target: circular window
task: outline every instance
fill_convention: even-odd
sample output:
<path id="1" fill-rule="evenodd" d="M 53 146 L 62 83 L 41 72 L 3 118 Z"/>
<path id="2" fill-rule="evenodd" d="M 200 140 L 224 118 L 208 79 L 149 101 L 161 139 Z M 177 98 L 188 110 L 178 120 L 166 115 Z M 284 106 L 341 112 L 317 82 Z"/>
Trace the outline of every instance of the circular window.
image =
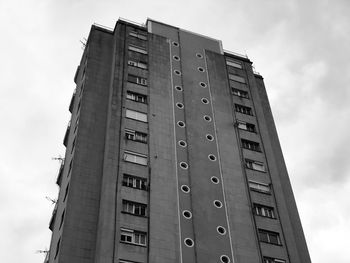
<path id="1" fill-rule="evenodd" d="M 216 161 L 216 156 L 212 154 L 209 154 L 208 156 L 209 160 L 214 161 Z"/>
<path id="2" fill-rule="evenodd" d="M 179 47 L 179 43 L 178 43 L 174 41 L 175 42 L 172 42 L 173 45 L 177 47 L 178 45 Z"/>
<path id="3" fill-rule="evenodd" d="M 218 184 L 219 182 L 219 181 L 218 177 L 214 176 L 213 177 L 212 175 L 211 180 L 214 184 Z"/>
<path id="4" fill-rule="evenodd" d="M 206 137 L 209 141 L 213 141 L 214 139 L 214 138 L 211 134 L 207 134 Z"/>
<path id="5" fill-rule="evenodd" d="M 203 119 L 209 122 L 211 122 L 211 117 L 207 115 L 206 115 L 202 118 L 205 118 Z"/>
<path id="6" fill-rule="evenodd" d="M 204 68 L 200 67 L 198 67 L 198 71 L 203 72 L 205 71 Z"/>
<path id="7" fill-rule="evenodd" d="M 178 91 L 182 91 L 183 90 L 181 86 L 175 86 L 175 89 Z"/>
<path id="8" fill-rule="evenodd" d="M 174 73 L 177 75 L 181 75 L 181 72 L 178 70 L 174 70 Z"/>
<path id="9" fill-rule="evenodd" d="M 200 82 L 199 85 L 204 88 L 208 87 L 207 86 L 206 83 L 202 82 Z"/>
<path id="10" fill-rule="evenodd" d="M 226 229 L 224 227 L 220 226 L 217 227 L 217 232 L 222 235 L 225 235 L 226 233 Z"/>
<path id="11" fill-rule="evenodd" d="M 183 185 L 182 184 L 181 189 L 184 193 L 189 193 L 190 191 L 190 190 L 189 186 L 185 185 Z"/>
<path id="12" fill-rule="evenodd" d="M 220 208 L 223 206 L 221 201 L 217 200 L 215 200 L 214 203 L 215 207 Z"/>
<path id="13" fill-rule="evenodd" d="M 187 145 L 187 143 L 185 141 L 181 140 L 177 143 L 182 147 L 186 147 Z"/>
<path id="14" fill-rule="evenodd" d="M 189 247 L 193 247 L 194 243 L 192 239 L 188 238 L 187 237 L 184 241 L 185 245 Z"/>
<path id="15" fill-rule="evenodd" d="M 188 219 L 192 218 L 192 213 L 190 211 L 186 210 L 184 210 L 183 213 L 182 213 L 185 218 Z"/>
<path id="16" fill-rule="evenodd" d="M 180 165 L 180 167 L 184 169 L 188 169 L 188 164 L 185 162 L 181 162 Z"/>
<path id="17" fill-rule="evenodd" d="M 185 128 L 185 123 L 183 121 L 179 121 L 178 120 L 177 125 L 183 128 L 184 126 Z"/>
<path id="18" fill-rule="evenodd" d="M 173 56 L 173 59 L 177 61 L 181 60 L 179 59 L 181 58 L 177 56 Z"/>
<path id="19" fill-rule="evenodd" d="M 220 258 L 221 262 L 224 263 L 229 263 L 230 262 L 230 258 L 228 256 L 224 255 L 223 254 Z"/>
<path id="20" fill-rule="evenodd" d="M 203 58 L 203 55 L 199 53 L 196 53 L 196 56 L 199 58 Z"/>
<path id="21" fill-rule="evenodd" d="M 201 99 L 202 103 L 207 104 L 209 103 L 208 99 L 204 98 Z"/>
<path id="22" fill-rule="evenodd" d="M 183 109 L 184 107 L 184 105 L 183 104 L 178 102 L 177 104 L 176 102 L 176 106 L 180 109 Z"/>

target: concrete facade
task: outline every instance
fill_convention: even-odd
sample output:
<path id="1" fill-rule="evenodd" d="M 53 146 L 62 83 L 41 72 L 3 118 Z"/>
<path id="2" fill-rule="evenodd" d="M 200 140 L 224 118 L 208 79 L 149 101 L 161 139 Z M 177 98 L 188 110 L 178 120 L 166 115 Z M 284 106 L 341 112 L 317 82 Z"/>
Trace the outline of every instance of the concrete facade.
<path id="1" fill-rule="evenodd" d="M 74 80 L 77 85 L 70 106 L 72 117 L 64 139 L 67 150 L 57 181 L 60 188 L 59 197 L 50 224 L 53 233 L 47 262 L 104 263 L 213 262 L 262 263 L 311 263 L 268 100 L 262 77 L 252 70 L 252 63 L 247 57 L 223 51 L 221 41 L 150 20 L 144 26 L 119 19 L 113 31 L 93 25 Z"/>

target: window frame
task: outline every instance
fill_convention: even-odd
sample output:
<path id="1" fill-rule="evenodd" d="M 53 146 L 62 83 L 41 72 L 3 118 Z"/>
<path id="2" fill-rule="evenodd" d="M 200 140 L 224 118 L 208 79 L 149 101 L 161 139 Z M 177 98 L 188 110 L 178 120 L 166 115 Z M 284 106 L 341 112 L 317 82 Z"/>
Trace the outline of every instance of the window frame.
<path id="1" fill-rule="evenodd" d="M 126 128 L 124 130 L 125 134 L 125 138 L 128 140 L 129 140 L 133 141 L 147 144 L 148 142 L 148 134 L 146 133 L 141 132 L 134 130 Z"/>
<path id="2" fill-rule="evenodd" d="M 228 76 L 229 74 L 228 78 L 229 76 L 229 80 L 244 84 L 246 84 L 247 83 L 245 78 L 241 76 L 234 74 L 229 73 Z"/>
<path id="3" fill-rule="evenodd" d="M 146 55 L 148 54 L 148 51 L 144 48 L 133 44 L 129 44 L 128 46 L 128 50 L 131 51 Z"/>
<path id="4" fill-rule="evenodd" d="M 239 104 L 234 104 L 235 106 L 235 111 L 239 113 L 251 116 L 253 116 L 253 111 L 251 107 L 246 106 Z"/>
<path id="5" fill-rule="evenodd" d="M 272 231 L 259 228 L 258 231 L 258 237 L 260 242 L 267 243 L 273 245 L 282 246 L 282 244 L 281 240 L 280 235 L 278 232 L 274 232 Z M 276 239 L 276 243 L 275 241 L 274 239 Z M 264 235 L 266 236 L 263 236 Z"/>
<path id="6" fill-rule="evenodd" d="M 128 174 L 123 174 L 123 178 L 122 185 L 126 187 L 134 188 L 135 189 L 147 191 L 148 190 L 147 179 Z"/>
<path id="7" fill-rule="evenodd" d="M 147 63 L 143 61 L 137 61 L 130 59 L 129 58 L 127 63 L 128 65 L 129 66 L 135 67 L 146 70 L 148 69 L 148 63 Z"/>
<path id="8" fill-rule="evenodd" d="M 274 208 L 269 206 L 264 205 L 256 203 L 253 203 L 253 207 L 254 213 L 255 215 L 272 219 L 276 219 L 276 215 L 274 211 Z"/>
<path id="9" fill-rule="evenodd" d="M 138 93 L 128 90 L 127 89 L 126 98 L 129 100 L 134 101 L 140 103 L 146 104 L 148 103 L 147 100 L 147 95 L 142 94 Z"/>
<path id="10" fill-rule="evenodd" d="M 123 156 L 123 160 L 127 162 L 133 163 L 145 166 L 149 165 L 148 164 L 148 156 L 143 154 L 138 153 L 126 150 L 125 149 Z M 134 157 L 134 160 L 128 159 L 128 157 Z M 140 162 L 137 160 L 144 160 L 144 162 Z M 138 159 L 139 158 L 141 159 Z"/>
<path id="11" fill-rule="evenodd" d="M 234 60 L 226 58 L 225 61 L 226 61 L 226 65 L 230 67 L 238 68 L 239 69 L 243 69 L 243 64 L 239 61 Z"/>
<path id="12" fill-rule="evenodd" d="M 250 180 L 249 179 L 248 184 L 250 190 L 266 194 L 271 194 L 271 188 L 270 184 L 267 184 L 255 181 Z"/>
<path id="13" fill-rule="evenodd" d="M 249 169 L 256 171 L 262 172 L 266 172 L 266 168 L 263 162 L 258 161 L 249 159 L 247 158 L 245 158 L 245 166 L 248 170 Z M 264 169 L 257 169 L 256 167 L 260 167 L 259 166 L 263 168 Z M 256 166 L 254 169 L 254 165 L 256 165 Z"/>
<path id="14" fill-rule="evenodd" d="M 128 74 L 127 79 L 128 82 L 131 83 L 132 83 L 143 86 L 148 86 L 148 83 L 147 78 L 146 78 L 139 76 L 131 74 Z"/>
<path id="15" fill-rule="evenodd" d="M 122 213 L 130 214 L 136 216 L 143 217 L 147 217 L 147 204 L 140 203 L 129 200 L 123 199 L 122 202 Z"/>
<path id="16" fill-rule="evenodd" d="M 147 123 L 148 123 L 148 117 L 147 113 L 141 112 L 135 110 L 129 109 L 127 107 L 125 114 L 126 118 L 142 122 Z"/>
<path id="17" fill-rule="evenodd" d="M 240 120 L 237 120 L 236 123 L 238 129 L 243 130 L 254 133 L 258 133 L 257 132 L 255 124 Z"/>
<path id="18" fill-rule="evenodd" d="M 141 246 L 146 247 L 147 245 L 147 234 L 146 232 L 130 229 L 125 228 L 121 228 L 120 231 L 120 242 L 123 243 Z M 123 236 L 130 237 L 131 239 L 131 241 L 123 240 Z M 137 242 L 137 240 L 142 241 L 142 238 L 139 237 L 143 237 L 143 241 L 145 242 Z"/>
<path id="19" fill-rule="evenodd" d="M 129 36 L 131 36 L 139 39 L 144 40 L 146 41 L 147 39 L 147 35 L 145 34 L 140 33 L 136 31 L 129 31 Z"/>
<path id="20" fill-rule="evenodd" d="M 261 148 L 260 143 L 253 141 L 241 138 L 241 144 L 242 148 L 249 150 L 258 152 L 262 152 Z"/>

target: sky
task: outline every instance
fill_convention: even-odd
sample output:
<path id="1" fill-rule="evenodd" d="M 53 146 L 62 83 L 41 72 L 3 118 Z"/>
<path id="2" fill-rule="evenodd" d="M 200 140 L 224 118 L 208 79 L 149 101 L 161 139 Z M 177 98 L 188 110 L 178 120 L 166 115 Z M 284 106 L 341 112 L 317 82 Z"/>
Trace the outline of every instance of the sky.
<path id="1" fill-rule="evenodd" d="M 63 137 L 70 117 L 68 106 L 75 87 L 73 77 L 83 51 L 81 41 L 87 38 L 91 25 L 96 23 L 113 28 L 119 16 L 143 24 L 147 17 L 188 30 L 222 40 L 224 49 L 248 55 L 254 63 L 256 70 L 263 75 L 288 170 L 312 261 L 322 263 L 330 262 L 349 263 L 350 257 L 348 253 L 350 230 L 350 128 L 350 58 L 350 0 L 267 0 L 263 1 L 245 0 L 181 0 L 175 1 L 153 0 L 146 1 L 106 0 L 25 0 L 0 0 L 0 118 L 2 122 L 0 133 L 0 252 L 1 262 L 11 263 L 24 262 L 28 263 L 43 262 L 45 255 L 36 251 L 49 249 L 51 234 L 48 225 L 54 205 L 45 197 L 56 199 L 59 189 L 55 183 L 60 163 L 52 158 L 64 156 Z"/>

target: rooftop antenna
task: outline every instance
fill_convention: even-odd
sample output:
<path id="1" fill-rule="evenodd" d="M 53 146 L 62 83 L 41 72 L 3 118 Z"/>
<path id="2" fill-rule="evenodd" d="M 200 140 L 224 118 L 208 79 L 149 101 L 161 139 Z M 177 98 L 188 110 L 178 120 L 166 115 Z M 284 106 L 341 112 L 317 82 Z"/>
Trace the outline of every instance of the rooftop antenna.
<path id="1" fill-rule="evenodd" d="M 80 47 L 84 50 L 86 46 L 87 40 L 84 36 L 83 40 L 80 40 L 80 42 L 82 45 L 82 47 Z"/>
<path id="2" fill-rule="evenodd" d="M 48 196 L 46 196 L 45 199 L 46 199 L 52 203 L 52 204 L 56 204 L 57 203 L 57 199 L 53 199 Z"/>

